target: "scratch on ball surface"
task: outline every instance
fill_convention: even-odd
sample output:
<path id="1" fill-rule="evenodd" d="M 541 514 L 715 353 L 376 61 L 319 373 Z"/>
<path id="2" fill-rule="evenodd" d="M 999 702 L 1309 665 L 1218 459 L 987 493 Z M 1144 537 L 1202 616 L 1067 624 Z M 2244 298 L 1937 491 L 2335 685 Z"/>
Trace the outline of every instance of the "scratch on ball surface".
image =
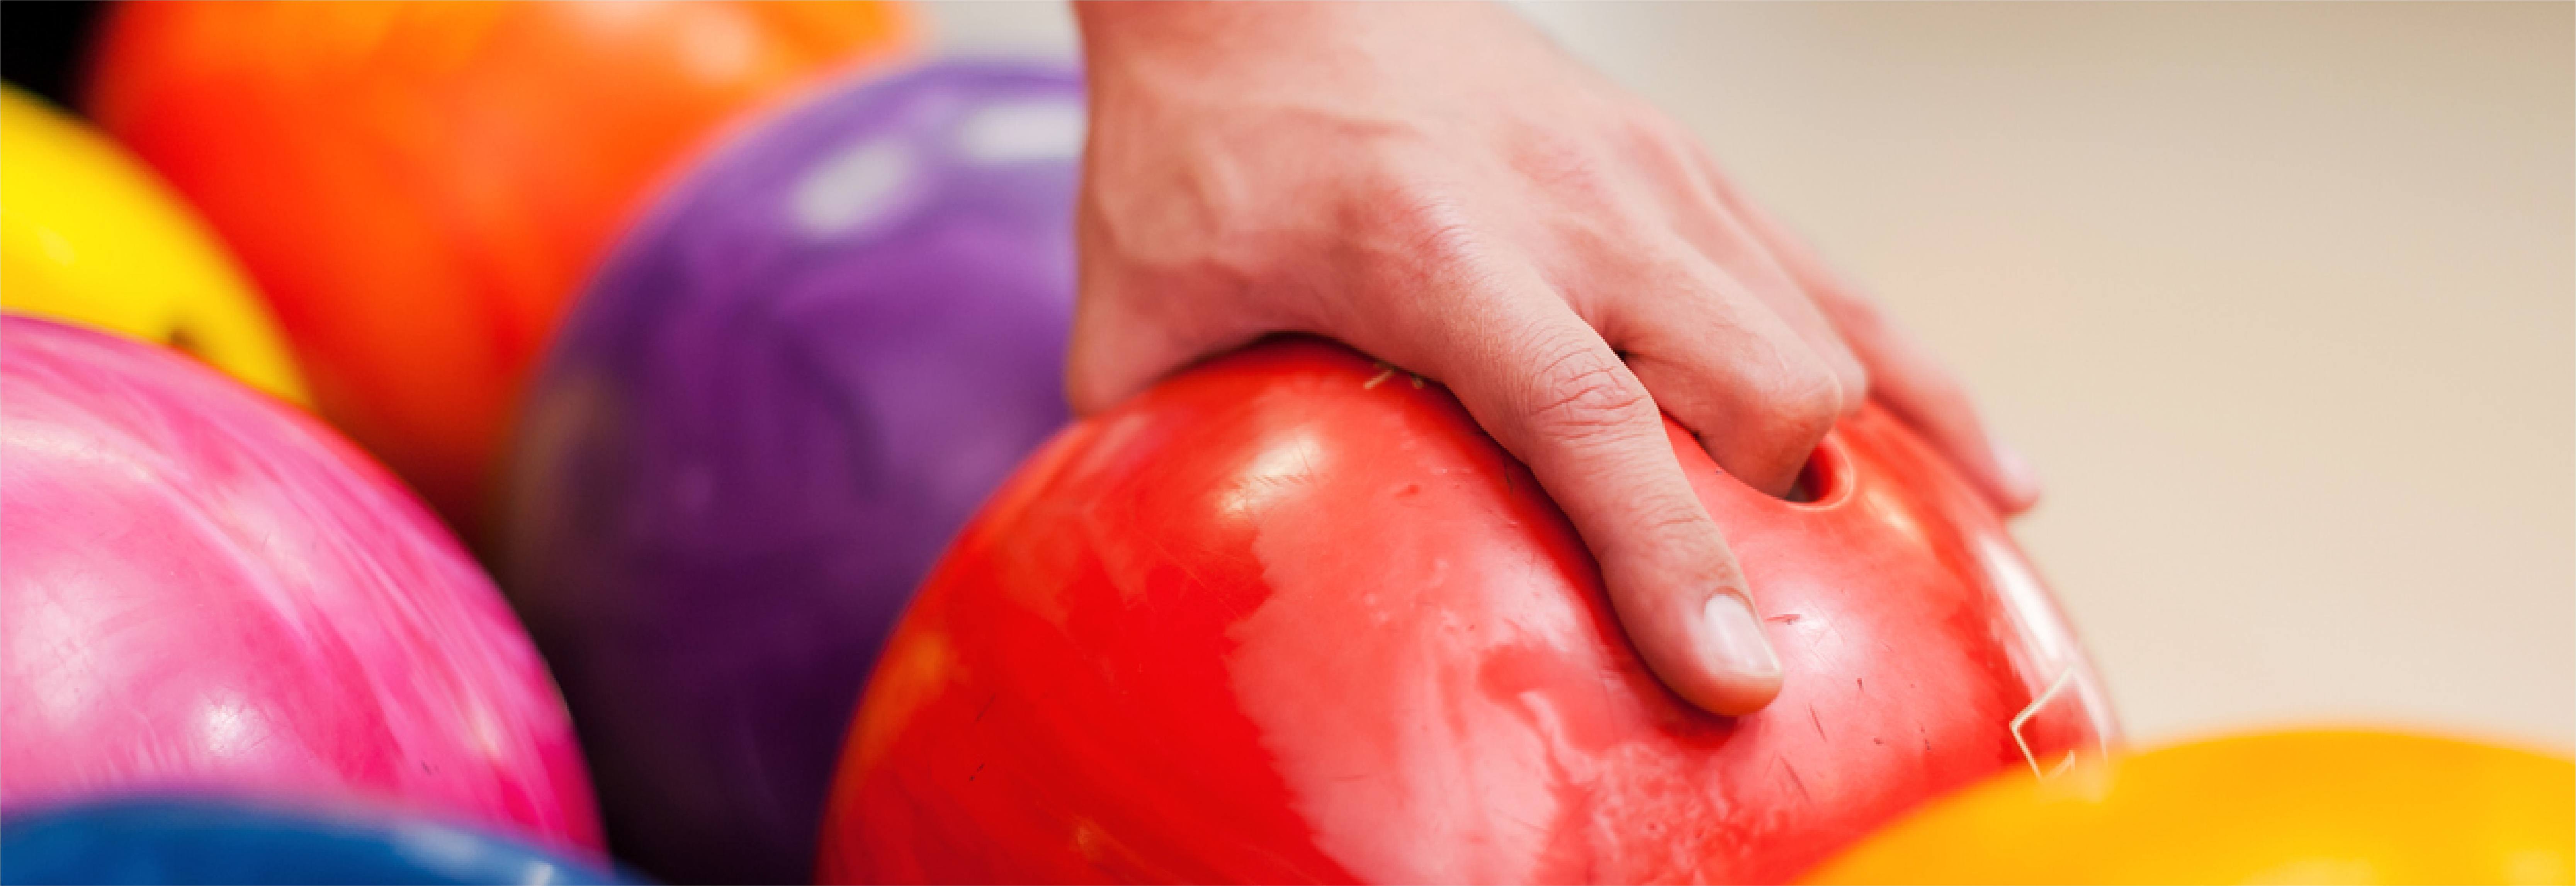
<path id="1" fill-rule="evenodd" d="M 1769 616 L 1766 620 L 1777 623 L 1786 624 L 1794 624 L 1801 620 L 1803 616 L 1799 614 L 1791 613 Z"/>
<path id="2" fill-rule="evenodd" d="M 1372 389 L 1379 385 L 1392 376 L 1395 370 L 1390 366 L 1382 369 L 1374 376 L 1364 382 L 1363 389 Z M 1381 362 L 1380 366 L 1385 366 Z"/>
<path id="3" fill-rule="evenodd" d="M 1804 801 L 1811 805 L 1814 801 L 1812 795 L 1792 765 L 1783 756 L 1774 758 L 1798 791 Z"/>
<path id="4" fill-rule="evenodd" d="M 2009 730 L 2035 777 L 2045 780 L 2057 772 L 2043 772 L 2030 748 L 2022 731 L 2025 724 L 2046 704 L 2065 688 L 2074 674 L 2074 666 L 2071 662 L 2063 669 L 2058 677 L 2036 698 L 2010 721 Z M 2065 767 L 2062 763 L 2056 770 L 2062 772 Z M 2069 751 L 2068 763 L 2072 761 L 2073 753 Z"/>

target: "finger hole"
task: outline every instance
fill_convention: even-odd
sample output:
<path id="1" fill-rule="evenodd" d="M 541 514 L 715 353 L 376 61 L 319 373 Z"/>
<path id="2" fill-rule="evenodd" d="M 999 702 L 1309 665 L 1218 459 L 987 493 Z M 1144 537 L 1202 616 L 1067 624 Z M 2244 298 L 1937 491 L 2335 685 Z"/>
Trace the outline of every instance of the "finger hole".
<path id="1" fill-rule="evenodd" d="M 1812 451 L 1787 492 L 1780 497 L 1784 502 L 1810 509 L 1831 509 L 1850 497 L 1852 485 L 1852 465 L 1837 438 L 1829 436 Z"/>

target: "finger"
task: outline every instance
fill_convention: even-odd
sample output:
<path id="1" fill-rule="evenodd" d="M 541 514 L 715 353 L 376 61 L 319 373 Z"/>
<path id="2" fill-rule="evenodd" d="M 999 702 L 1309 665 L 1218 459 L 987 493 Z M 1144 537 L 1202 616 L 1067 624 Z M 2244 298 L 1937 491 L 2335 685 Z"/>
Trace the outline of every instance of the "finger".
<path id="1" fill-rule="evenodd" d="M 1427 352 L 1407 357 L 1379 350 L 1405 364 L 1423 366 L 1449 384 L 1478 422 L 1528 466 L 1573 523 L 1601 565 L 1603 580 L 1620 622 L 1647 666 L 1684 699 L 1719 714 L 1746 714 L 1768 703 L 1780 690 L 1781 670 L 1733 556 L 1682 472 L 1654 399 L 1598 334 L 1534 273 L 1515 272 L 1499 276 L 1476 275 L 1456 297 L 1408 300 L 1410 341 L 1433 343 Z"/>
<path id="2" fill-rule="evenodd" d="M 1066 359 L 1064 384 L 1068 403 L 1076 415 L 1088 415 L 1107 409 L 1197 359 L 1247 343 L 1255 337 L 1253 321 L 1240 313 L 1231 315 L 1224 310 L 1240 302 L 1225 298 L 1153 299 L 1152 295 L 1175 292 L 1223 291 L 1223 281 L 1152 279 L 1108 262 L 1095 262 L 1094 257 L 1119 254 L 1086 205 L 1077 232 L 1080 256 L 1078 290 Z"/>
<path id="3" fill-rule="evenodd" d="M 2041 484 L 2026 460 L 1987 431 L 1963 385 L 1925 349 L 1896 327 L 1869 297 L 1822 261 L 1798 238 L 1752 205 L 1736 199 L 1733 206 L 1755 232 L 1771 245 L 1772 251 L 1848 341 L 1874 379 L 1873 395 L 1888 409 L 1923 434 L 1973 481 L 1993 504 L 2007 514 L 2021 513 L 2037 503 Z"/>
<path id="4" fill-rule="evenodd" d="M 1065 381 L 1067 401 L 1076 415 L 1090 415 L 1115 405 L 1192 359 L 1199 351 L 1189 339 L 1177 334 L 1160 318 L 1139 309 L 1134 300 L 1116 292 L 1086 290 L 1077 302 L 1066 360 Z"/>
<path id="5" fill-rule="evenodd" d="M 1708 264 L 1722 269 L 1737 290 L 1758 300 L 1783 327 L 1805 345 L 1819 365 L 1836 377 L 1838 389 L 1846 395 L 1841 400 L 1845 415 L 1858 410 L 1866 400 L 1869 383 L 1867 367 L 1815 300 L 1756 238 L 1731 217 L 1719 217 L 1683 227 L 1683 232 Z"/>
<path id="6" fill-rule="evenodd" d="M 1920 432 L 1970 478 L 1997 508 L 2007 515 L 2023 512 L 2035 505 L 2041 493 L 2040 483 L 2025 458 L 1989 433 L 1961 383 L 1923 348 L 1889 323 L 1873 304 L 1863 300 L 1837 299 L 1825 302 L 1879 380 L 1875 395 L 1892 413 Z"/>
<path id="7" fill-rule="evenodd" d="M 1744 290 L 1759 299 L 1838 378 L 1846 416 L 1866 402 L 1869 378 L 1866 365 L 1843 338 L 1840 331 L 1771 248 L 1769 242 L 1734 210 L 1728 199 L 1721 174 L 1704 149 L 1684 134 L 1654 140 L 1653 149 L 1667 154 L 1660 160 L 1689 180 L 1681 192 L 1666 195 L 1673 230 L 1713 266 L 1720 269 Z"/>
<path id="8" fill-rule="evenodd" d="M 1668 297 L 1623 299 L 1609 304 L 1604 329 L 1662 408 L 1696 433 L 1713 460 L 1744 483 L 1774 496 L 1786 494 L 1811 454 L 1837 420 L 1857 407 L 1864 397 L 1843 388 L 1844 377 L 1760 297 L 1680 242 L 1638 261 L 1662 270 L 1643 271 L 1632 286 L 1649 286 Z"/>

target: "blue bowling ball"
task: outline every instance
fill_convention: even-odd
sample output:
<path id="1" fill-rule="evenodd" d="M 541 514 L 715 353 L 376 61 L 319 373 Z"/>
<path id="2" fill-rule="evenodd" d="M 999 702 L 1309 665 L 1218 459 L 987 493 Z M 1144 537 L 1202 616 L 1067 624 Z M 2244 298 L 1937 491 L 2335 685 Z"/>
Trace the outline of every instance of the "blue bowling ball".
<path id="1" fill-rule="evenodd" d="M 11 884 L 325 884 L 348 883 L 464 884 L 600 884 L 633 882 L 595 862 L 570 859 L 521 841 L 462 826 L 366 806 L 293 806 L 211 798 L 131 797 L 86 802 L 0 817 L 0 883 Z"/>

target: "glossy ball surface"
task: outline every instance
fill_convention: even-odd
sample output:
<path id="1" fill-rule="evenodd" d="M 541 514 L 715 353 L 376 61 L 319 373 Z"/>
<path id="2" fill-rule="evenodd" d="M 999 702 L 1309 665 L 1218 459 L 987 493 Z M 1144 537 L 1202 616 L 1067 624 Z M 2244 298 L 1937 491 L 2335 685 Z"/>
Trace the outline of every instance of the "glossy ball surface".
<path id="1" fill-rule="evenodd" d="M 2123 757 L 2114 765 L 2048 784 L 2006 774 L 1928 806 L 1808 875 L 1813 883 L 2566 883 L 2576 878 L 2576 763 L 2563 757 L 2481 743 L 2410 734 L 2360 731 L 2256 733 L 2187 743 Z"/>
<path id="2" fill-rule="evenodd" d="M 565 709 L 533 647 L 489 580 L 418 502 L 365 456 L 310 417 L 165 348 L 26 317 L 0 317 L 0 578 L 0 810 L 18 810 L 116 792 L 211 789 L 281 797 L 363 797 L 515 831 L 551 844 L 597 845 L 596 815 Z"/>
<path id="3" fill-rule="evenodd" d="M 282 334 L 233 261 L 187 205 L 124 150 L 85 125 L 8 86 L 0 89 L 0 197 L 0 308 L 53 317 L 178 347 L 252 386 L 294 402 L 310 402 Z"/>
<path id="4" fill-rule="evenodd" d="M 580 285 L 651 189 L 728 123 L 821 77 L 898 51 L 909 39 L 902 8 L 888 3 L 548 2 L 224 3 L 119 3 L 103 26 L 88 93 L 90 115 L 162 173 L 205 214 L 249 270 L 291 337 L 324 415 L 389 465 L 475 542 L 488 482 L 520 384 Z"/>
<path id="5" fill-rule="evenodd" d="M 1082 84 L 1061 69 L 941 64 L 833 91 L 764 121 L 692 171 L 624 241 L 577 309 L 533 386 L 510 462 L 500 554 L 503 582 L 562 681 L 597 776 L 612 846 L 656 876 L 685 881 L 800 881 L 810 877 L 815 833 L 843 731 L 880 642 L 943 545 L 1017 462 L 1068 420 L 1060 376 L 1074 289 L 1073 196 L 1083 132 Z"/>
<path id="6" fill-rule="evenodd" d="M 0 881 L 16 884 L 307 884 L 390 883 L 443 884 L 604 884 L 624 882 L 595 859 L 571 857 L 484 830 L 383 808 L 349 804 L 284 804 L 209 797 L 129 797 L 0 818 Z"/>
<path id="7" fill-rule="evenodd" d="M 889 643 L 851 731 L 824 836 L 822 876 L 829 881 L 1552 882 L 1781 881 L 1922 800 L 1994 773 L 2101 753 L 2113 728 L 2084 656 L 1989 506 L 1907 430 L 1875 410 L 1848 419 L 1819 450 L 1807 505 L 1772 499 L 1725 477 L 1675 426 L 1676 451 L 1745 567 L 1789 677 L 1784 693 L 1760 713 L 1730 720 L 1690 708 L 1644 669 L 1614 619 L 1587 551 L 1526 470 L 1481 432 L 1445 390 L 1326 343 L 1289 339 L 1203 365 L 1066 431 L 1022 467 L 952 546 Z"/>

